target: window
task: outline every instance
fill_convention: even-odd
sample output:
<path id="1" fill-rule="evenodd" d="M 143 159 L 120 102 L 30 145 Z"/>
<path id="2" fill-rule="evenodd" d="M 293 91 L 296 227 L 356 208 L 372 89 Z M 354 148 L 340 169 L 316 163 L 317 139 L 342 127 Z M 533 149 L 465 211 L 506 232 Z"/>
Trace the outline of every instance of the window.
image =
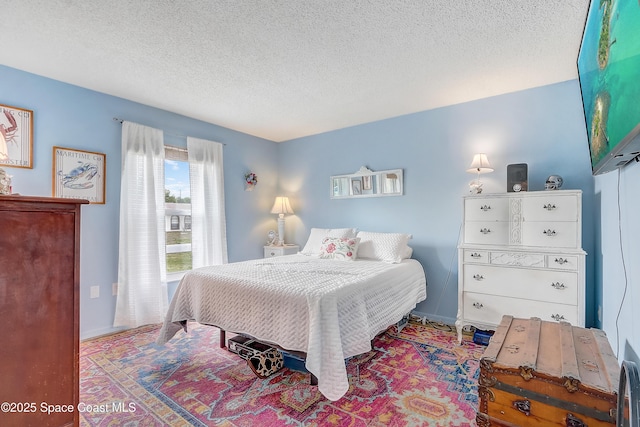
<path id="1" fill-rule="evenodd" d="M 191 207 L 189 165 L 186 149 L 165 146 L 165 192 L 166 270 L 168 274 L 183 272 L 192 269 L 191 234 Z"/>
<path id="2" fill-rule="evenodd" d="M 179 230 L 180 221 L 179 220 L 179 216 L 177 215 L 171 215 L 171 219 L 170 228 L 171 231 L 178 230 Z"/>

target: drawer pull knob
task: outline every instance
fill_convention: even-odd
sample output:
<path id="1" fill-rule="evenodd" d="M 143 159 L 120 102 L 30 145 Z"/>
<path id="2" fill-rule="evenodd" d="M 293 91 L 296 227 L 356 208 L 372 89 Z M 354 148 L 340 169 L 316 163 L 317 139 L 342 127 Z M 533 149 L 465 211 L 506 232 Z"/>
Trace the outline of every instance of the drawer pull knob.
<path id="1" fill-rule="evenodd" d="M 565 287 L 564 283 L 556 282 L 551 284 L 552 287 L 559 290 L 566 289 L 566 285 Z"/>
<path id="2" fill-rule="evenodd" d="M 484 205 L 480 207 L 481 210 L 485 212 L 490 211 L 488 210 L 492 210 L 491 209 L 490 205 Z"/>
<path id="3" fill-rule="evenodd" d="M 551 317 L 553 320 L 558 321 L 565 320 L 564 316 L 559 314 L 555 314 L 551 315 Z"/>
<path id="4" fill-rule="evenodd" d="M 480 281 L 484 280 L 484 277 L 480 274 L 476 274 L 472 276 L 475 280 Z"/>
<path id="5" fill-rule="evenodd" d="M 518 400 L 513 402 L 513 404 L 514 408 L 528 416 L 530 415 L 531 407 L 530 401 L 528 400 Z"/>
<path id="6" fill-rule="evenodd" d="M 556 206 L 551 204 L 546 204 L 542 207 L 545 209 L 549 211 L 556 209 Z"/>
<path id="7" fill-rule="evenodd" d="M 481 303 L 475 302 L 471 305 L 477 309 L 479 309 L 483 308 L 483 304 Z"/>
<path id="8" fill-rule="evenodd" d="M 549 237 L 557 235 L 555 230 L 547 229 L 548 230 L 544 230 L 543 233 L 544 234 Z"/>
<path id="9" fill-rule="evenodd" d="M 561 265 L 563 265 L 569 262 L 568 260 L 561 257 L 559 258 L 555 258 L 555 262 Z"/>
<path id="10" fill-rule="evenodd" d="M 471 258 L 478 259 L 482 257 L 482 255 L 478 253 L 472 253 L 470 256 Z"/>
<path id="11" fill-rule="evenodd" d="M 487 228 L 484 228 L 480 229 L 480 231 L 481 233 L 486 235 L 487 234 L 491 232 L 491 230 Z"/>

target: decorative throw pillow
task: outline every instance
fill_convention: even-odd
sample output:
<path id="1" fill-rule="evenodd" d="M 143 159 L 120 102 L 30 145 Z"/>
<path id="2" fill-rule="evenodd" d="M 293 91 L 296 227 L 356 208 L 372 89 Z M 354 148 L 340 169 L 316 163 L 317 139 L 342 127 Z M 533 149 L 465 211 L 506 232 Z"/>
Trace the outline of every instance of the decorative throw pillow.
<path id="1" fill-rule="evenodd" d="M 352 261 L 356 259 L 360 239 L 356 237 L 346 238 L 338 238 L 328 237 L 323 239 L 320 251 L 320 258 L 327 259 L 334 259 Z"/>
<path id="2" fill-rule="evenodd" d="M 326 229 L 317 228 L 312 228 L 308 239 L 304 247 L 300 253 L 307 255 L 318 255 L 320 247 L 324 238 L 329 237 L 348 238 L 356 236 L 356 231 L 352 228 Z"/>
<path id="3" fill-rule="evenodd" d="M 360 239 L 359 254 L 357 255 L 361 258 L 373 259 L 393 263 L 400 263 L 403 259 L 411 257 L 412 253 L 412 249 L 408 245 L 408 240 L 412 237 L 410 234 L 398 233 L 386 233 L 368 232 L 360 231 L 357 235 Z"/>

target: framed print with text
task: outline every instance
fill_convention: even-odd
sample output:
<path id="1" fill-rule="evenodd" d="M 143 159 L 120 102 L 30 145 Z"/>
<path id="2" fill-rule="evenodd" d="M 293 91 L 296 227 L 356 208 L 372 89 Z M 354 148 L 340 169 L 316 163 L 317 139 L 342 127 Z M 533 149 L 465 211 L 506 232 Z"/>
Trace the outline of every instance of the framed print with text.
<path id="1" fill-rule="evenodd" d="M 0 104 L 0 167 L 33 168 L 33 111 L 20 108 L 3 105 Z"/>
<path id="2" fill-rule="evenodd" d="M 53 197 L 80 199 L 84 199 L 93 204 L 105 204 L 105 176 L 106 158 L 105 154 L 72 149 L 59 147 L 53 147 L 53 160 L 52 183 Z"/>

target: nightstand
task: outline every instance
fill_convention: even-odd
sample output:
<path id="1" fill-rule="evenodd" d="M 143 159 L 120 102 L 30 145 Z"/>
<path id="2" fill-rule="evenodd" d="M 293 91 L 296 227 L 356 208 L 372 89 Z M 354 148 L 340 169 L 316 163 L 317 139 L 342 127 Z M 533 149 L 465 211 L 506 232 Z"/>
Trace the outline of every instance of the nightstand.
<path id="1" fill-rule="evenodd" d="M 295 254 L 299 252 L 299 245 L 286 245 L 284 246 L 264 246 L 264 258 L 268 258 L 286 255 Z"/>

